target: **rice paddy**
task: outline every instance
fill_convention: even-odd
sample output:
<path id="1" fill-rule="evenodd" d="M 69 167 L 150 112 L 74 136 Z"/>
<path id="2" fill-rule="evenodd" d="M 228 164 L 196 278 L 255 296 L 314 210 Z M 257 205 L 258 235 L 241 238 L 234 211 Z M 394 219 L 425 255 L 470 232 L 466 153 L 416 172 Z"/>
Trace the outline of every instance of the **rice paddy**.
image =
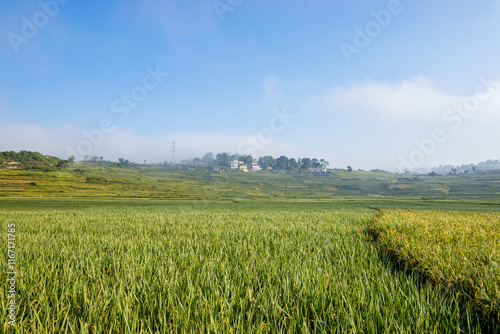
<path id="1" fill-rule="evenodd" d="M 453 292 L 462 299 L 470 301 L 479 317 L 484 317 L 483 322 L 500 322 L 500 214 L 496 212 L 445 211 L 387 210 L 382 213 L 381 217 L 375 220 L 373 227 L 377 236 L 377 240 L 383 250 L 392 256 L 404 269 L 417 272 L 434 284 L 438 288 L 446 292 Z"/>
<path id="2" fill-rule="evenodd" d="M 418 277 L 394 268 L 386 257 L 380 255 L 378 244 L 372 242 L 365 232 L 378 212 L 361 205 L 344 205 L 328 203 L 268 203 L 260 202 L 213 204 L 206 205 L 144 202 L 136 205 L 88 206 L 76 207 L 66 206 L 10 207 L 0 211 L 0 223 L 5 232 L 2 240 L 7 243 L 7 225 L 15 222 L 17 230 L 16 291 L 17 310 L 15 333 L 184 333 L 204 332 L 233 333 L 421 333 L 480 332 L 480 324 L 474 312 L 477 303 L 462 300 L 455 292 L 444 293 L 432 284 L 421 282 Z M 7 293 L 1 295 L 0 313 L 3 331 L 7 331 Z M 1 280 L 7 282 L 7 270 L 2 266 Z"/>

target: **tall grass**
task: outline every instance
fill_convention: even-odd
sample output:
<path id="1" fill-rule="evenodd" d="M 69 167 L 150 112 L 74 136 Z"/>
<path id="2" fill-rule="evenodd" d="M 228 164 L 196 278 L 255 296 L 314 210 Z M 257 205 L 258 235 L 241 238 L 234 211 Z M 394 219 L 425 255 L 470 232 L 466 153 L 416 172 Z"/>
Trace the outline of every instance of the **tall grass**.
<path id="1" fill-rule="evenodd" d="M 321 333 L 325 332 L 344 333 L 456 333 L 467 328 L 470 318 L 453 297 L 445 297 L 426 285 L 421 286 L 383 263 L 377 255 L 377 249 L 366 241 L 362 231 L 374 214 L 368 209 L 331 208 L 327 205 L 313 205 L 297 204 L 286 207 L 235 205 L 210 205 L 203 208 L 174 206 L 61 209 L 33 209 L 0 211 L 1 230 L 6 231 L 7 223 L 16 222 L 18 239 L 17 288 L 18 304 L 16 332 L 49 333 L 175 333 L 206 332 L 233 333 Z M 0 294 L 0 313 L 2 321 L 6 323 L 6 294 Z M 0 279 L 6 282 L 6 269 L 2 267 Z M 5 243 L 6 232 L 1 237 Z"/>
<path id="2" fill-rule="evenodd" d="M 460 298 L 470 302 L 474 310 L 487 330 L 495 327 L 492 323 L 500 324 L 500 213 L 493 212 L 392 210 L 385 210 L 379 218 L 375 220 L 373 228 L 378 237 L 378 241 L 382 248 L 388 253 L 403 267 L 407 270 L 416 271 L 443 291 L 455 293 Z"/>

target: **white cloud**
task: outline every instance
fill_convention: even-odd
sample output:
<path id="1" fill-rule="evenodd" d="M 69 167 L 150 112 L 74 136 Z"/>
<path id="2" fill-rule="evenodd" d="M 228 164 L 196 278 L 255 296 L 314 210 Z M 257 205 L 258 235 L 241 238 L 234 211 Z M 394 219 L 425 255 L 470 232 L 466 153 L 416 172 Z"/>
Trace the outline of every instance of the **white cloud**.
<path id="1" fill-rule="evenodd" d="M 424 158 L 417 167 L 430 167 L 442 164 L 460 164 L 498 158 L 498 150 L 494 143 L 500 142 L 500 134 L 497 129 L 500 116 L 500 80 L 486 75 L 470 85 L 472 89 L 469 95 L 453 95 L 442 92 L 429 80 L 423 77 L 403 81 L 397 84 L 391 84 L 368 81 L 346 87 L 336 87 L 328 93 L 311 97 L 307 106 L 310 111 L 321 110 L 319 117 L 328 115 L 333 123 L 342 125 L 334 128 L 338 131 L 344 128 L 350 128 L 357 137 L 345 142 L 335 131 L 330 131 L 330 139 L 342 142 L 343 149 L 336 149 L 337 161 L 367 167 L 394 170 L 398 169 L 399 157 L 409 158 L 413 154 L 421 155 L 425 151 Z M 444 142 L 430 144 L 432 149 L 422 149 L 421 143 L 428 143 L 437 127 L 443 131 L 446 137 Z M 332 125 L 318 123 L 318 127 L 325 133 Z M 364 129 L 361 133 L 355 129 Z"/>
<path id="2" fill-rule="evenodd" d="M 232 154 L 244 154 L 249 152 L 241 152 L 242 143 L 247 143 L 249 136 L 256 136 L 251 134 L 247 135 L 242 135 L 226 133 L 179 133 L 156 136 L 146 136 L 139 134 L 133 130 L 117 128 L 110 134 L 105 139 L 102 144 L 96 147 L 94 155 L 101 155 L 107 159 L 115 161 L 121 157 L 132 161 L 141 162 L 145 160 L 152 162 L 171 161 L 172 145 L 174 139 L 176 142 L 176 161 L 189 158 L 202 157 L 205 153 L 210 152 L 214 154 L 225 152 Z M 268 154 L 284 154 L 294 145 L 276 139 L 265 145 L 261 145 L 256 152 L 256 156 L 260 156 Z"/>
<path id="3" fill-rule="evenodd" d="M 0 151 L 16 151 L 25 150 L 38 151 L 45 154 L 58 155 L 65 157 L 61 155 L 64 141 L 64 139 L 74 135 L 76 129 L 72 127 L 64 126 L 55 127 L 51 129 L 47 129 L 35 124 L 19 123 L 8 123 L 2 122 L 0 125 Z"/>
<path id="4" fill-rule="evenodd" d="M 488 98 L 482 101 L 480 106 L 477 111 L 478 117 L 482 119 L 496 121 L 500 120 L 500 85 L 493 94 Z"/>
<path id="5" fill-rule="evenodd" d="M 352 85 L 348 87 L 337 87 L 328 93 L 313 99 L 315 106 L 337 113 L 348 112 L 348 113 L 357 112 L 373 114 L 392 119 L 401 120 L 407 119 L 412 120 L 417 119 L 422 120 L 429 119 L 429 117 L 440 117 L 444 110 L 454 103 L 459 101 L 459 97 L 440 92 L 429 80 L 423 77 L 419 77 L 403 81 L 395 85 L 368 80 L 358 85 Z"/>
<path id="6" fill-rule="evenodd" d="M 121 158 L 137 162 L 141 162 L 145 160 L 149 162 L 171 161 L 172 141 L 176 140 L 176 162 L 184 159 L 203 156 L 207 152 L 217 153 L 226 152 L 232 154 L 243 154 L 247 152 L 239 152 L 242 143 L 247 143 L 250 136 L 256 137 L 256 134 L 239 135 L 227 133 L 223 134 L 207 133 L 182 133 L 154 136 L 148 136 L 142 135 L 131 129 L 116 128 L 108 134 L 94 135 L 91 140 L 83 134 L 84 129 L 80 129 L 74 126 L 62 125 L 51 128 L 45 128 L 36 124 L 18 123 L 9 123 L 1 122 L 0 127 L 0 151 L 19 151 L 23 150 L 34 151 L 66 158 L 75 152 L 78 158 L 83 158 L 84 155 L 95 156 L 102 156 L 107 160 L 116 161 Z M 257 156 L 271 154 L 275 155 L 287 153 L 294 145 L 277 139 L 264 145 L 260 143 L 257 151 Z"/>
<path id="7" fill-rule="evenodd" d="M 272 155 L 276 156 L 325 158 L 330 161 L 332 167 L 379 168 L 397 170 L 400 156 L 407 157 L 415 150 L 419 149 L 417 142 L 422 142 L 431 137 L 434 128 L 438 127 L 444 130 L 448 138 L 445 142 L 437 144 L 431 155 L 426 156 L 423 166 L 434 166 L 440 164 L 458 164 L 498 158 L 498 149 L 495 144 L 500 141 L 500 134 L 497 129 L 500 118 L 500 84 L 488 98 L 482 98 L 476 109 L 470 112 L 470 116 L 461 120 L 460 126 L 453 128 L 457 123 L 447 123 L 442 117 L 455 103 L 464 104 L 475 92 L 468 96 L 452 96 L 440 92 L 428 80 L 421 78 L 402 82 L 398 85 L 392 85 L 368 82 L 346 88 L 337 88 L 330 94 L 314 98 L 315 103 L 331 115 L 311 113 L 311 109 L 290 108 L 296 116 L 282 132 L 276 132 L 270 142 L 263 143 L 269 136 L 270 123 L 263 124 L 263 130 L 245 134 L 238 134 L 227 131 L 223 133 L 188 133 L 186 129 L 164 135 L 150 136 L 139 133 L 135 130 L 116 127 L 111 133 L 104 135 L 97 145 L 92 144 L 90 155 L 102 156 L 107 160 L 117 161 L 119 157 L 137 162 L 157 162 L 170 161 L 172 142 L 175 138 L 177 145 L 177 161 L 188 158 L 199 157 L 208 152 L 219 153 L 223 152 L 245 154 L 241 147 L 250 148 L 251 138 L 262 137 L 254 152 L 254 156 Z M 8 120 L 8 106 L 0 106 L 0 151 L 32 150 L 65 158 L 69 155 L 67 145 L 78 151 L 79 144 L 90 140 L 82 134 L 84 129 L 71 125 L 47 127 Z M 263 84 L 269 96 L 274 96 L 275 89 L 282 84 L 272 77 Z M 426 115 L 428 122 L 416 122 L 424 117 L 415 107 L 417 103 L 430 106 Z M 359 116 L 359 112 L 374 115 L 368 119 Z M 394 118 L 399 124 L 387 121 Z M 398 110 L 405 110 L 402 117 Z"/>

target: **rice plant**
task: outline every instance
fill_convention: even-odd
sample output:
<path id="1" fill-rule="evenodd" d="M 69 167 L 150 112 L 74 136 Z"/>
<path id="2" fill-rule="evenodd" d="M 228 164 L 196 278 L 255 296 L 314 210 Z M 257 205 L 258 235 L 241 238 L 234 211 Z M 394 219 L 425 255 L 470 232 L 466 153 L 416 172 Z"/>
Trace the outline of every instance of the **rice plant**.
<path id="1" fill-rule="evenodd" d="M 378 241 L 382 248 L 396 260 L 405 269 L 418 272 L 422 277 L 431 282 L 441 290 L 457 295 L 461 299 L 469 301 L 480 320 L 486 328 L 492 328 L 500 323 L 500 213 L 496 212 L 405 210 L 385 210 L 379 218 L 375 220 L 372 227 L 378 237 Z"/>
<path id="2" fill-rule="evenodd" d="M 198 207 L 194 205 L 186 206 L 167 203 L 163 205 L 124 206 L 85 208 L 33 208 L 0 210 L 0 223 L 5 232 L 9 223 L 15 222 L 17 227 L 17 308 L 15 329 L 7 324 L 7 293 L 0 294 L 0 313 L 4 332 L 29 333 L 268 333 L 454 333 L 479 329 L 471 327 L 471 316 L 461 307 L 456 299 L 439 293 L 429 285 L 422 285 L 388 265 L 378 255 L 377 248 L 367 240 L 363 232 L 375 211 L 362 207 L 336 206 L 329 204 L 294 203 L 287 205 L 261 204 L 212 204 Z M 6 283 L 7 271 L 3 265 L 0 278 Z M 2 240 L 6 243 L 6 231 Z"/>

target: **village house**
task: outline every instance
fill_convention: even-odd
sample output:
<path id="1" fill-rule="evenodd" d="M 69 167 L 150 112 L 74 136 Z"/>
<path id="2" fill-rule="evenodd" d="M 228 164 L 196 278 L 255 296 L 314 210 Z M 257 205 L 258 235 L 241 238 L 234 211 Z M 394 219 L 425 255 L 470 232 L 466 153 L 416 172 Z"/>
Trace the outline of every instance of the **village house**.
<path id="1" fill-rule="evenodd" d="M 314 167 L 312 168 L 308 168 L 308 172 L 313 173 L 326 173 L 327 171 L 328 170 L 324 167 Z"/>

